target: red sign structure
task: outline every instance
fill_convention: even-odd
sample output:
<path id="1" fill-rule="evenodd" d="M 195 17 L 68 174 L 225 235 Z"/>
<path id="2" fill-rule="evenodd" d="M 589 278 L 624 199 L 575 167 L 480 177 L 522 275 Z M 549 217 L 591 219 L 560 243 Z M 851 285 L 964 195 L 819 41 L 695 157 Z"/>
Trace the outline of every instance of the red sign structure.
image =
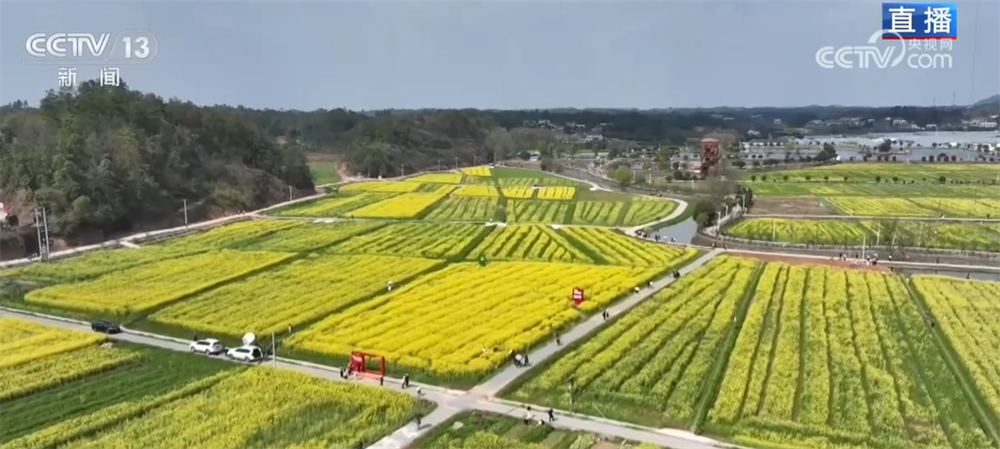
<path id="1" fill-rule="evenodd" d="M 572 299 L 575 305 L 578 306 L 583 302 L 584 302 L 585 298 L 584 290 L 579 288 L 574 288 L 572 292 Z"/>
<path id="2" fill-rule="evenodd" d="M 355 351 L 351 353 L 350 371 L 355 374 L 363 376 L 381 377 L 385 375 L 385 358 L 377 355 Z M 367 367 L 367 359 L 380 359 L 380 367 L 379 371 L 369 371 Z"/>

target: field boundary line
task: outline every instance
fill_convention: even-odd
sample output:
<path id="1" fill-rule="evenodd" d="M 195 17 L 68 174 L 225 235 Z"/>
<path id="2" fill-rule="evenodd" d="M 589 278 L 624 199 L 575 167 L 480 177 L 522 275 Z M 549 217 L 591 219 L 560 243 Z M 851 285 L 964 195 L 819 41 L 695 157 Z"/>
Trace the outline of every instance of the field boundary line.
<path id="1" fill-rule="evenodd" d="M 691 427 L 691 432 L 697 434 L 701 432 L 709 410 L 716 400 L 728 366 L 730 357 L 736 345 L 736 341 L 741 332 L 756 292 L 757 287 L 764 269 L 765 263 L 757 261 L 748 284 L 740 301 L 739 307 L 736 311 L 735 321 L 730 326 L 720 348 L 721 354 L 713 358 L 715 362 L 711 370 L 707 382 L 702 385 L 701 398 L 695 412 L 695 417 Z"/>
<path id="2" fill-rule="evenodd" d="M 998 448 L 1000 448 L 1000 433 L 997 428 L 996 421 L 996 414 L 986 405 L 978 386 L 976 386 L 970 372 L 956 360 L 960 357 L 948 339 L 939 327 L 933 326 L 930 331 L 948 367 L 959 383 L 966 397 L 972 405 L 982 424 L 990 434 Z M 916 302 L 921 311 L 939 321 L 928 306 L 927 301 L 912 283 L 912 278 L 908 278 L 904 285 L 910 294 L 911 300 Z"/>

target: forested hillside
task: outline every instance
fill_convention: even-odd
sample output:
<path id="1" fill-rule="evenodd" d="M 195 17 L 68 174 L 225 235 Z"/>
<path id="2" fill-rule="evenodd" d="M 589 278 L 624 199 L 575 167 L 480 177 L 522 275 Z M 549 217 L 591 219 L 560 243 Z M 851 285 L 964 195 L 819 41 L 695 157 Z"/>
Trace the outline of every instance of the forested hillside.
<path id="1" fill-rule="evenodd" d="M 206 216 L 259 207 L 288 197 L 288 186 L 311 191 L 313 185 L 303 152 L 294 145 L 279 145 L 244 115 L 162 98 L 132 90 L 124 85 L 115 88 L 99 86 L 95 81 L 87 81 L 74 90 L 50 91 L 37 108 L 27 108 L 24 102 L 16 102 L 0 110 L 0 199 L 23 223 L 31 218 L 31 207 L 42 203 L 49 212 L 50 233 L 69 237 L 96 230 L 106 234 L 134 230 L 183 217 L 183 201 L 199 206 Z"/>

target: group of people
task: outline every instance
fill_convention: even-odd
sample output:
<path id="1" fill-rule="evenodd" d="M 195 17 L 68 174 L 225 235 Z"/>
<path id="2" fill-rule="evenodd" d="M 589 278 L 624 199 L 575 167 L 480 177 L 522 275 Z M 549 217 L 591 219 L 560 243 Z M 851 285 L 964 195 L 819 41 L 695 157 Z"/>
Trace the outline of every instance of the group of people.
<path id="1" fill-rule="evenodd" d="M 512 349 L 510 352 L 515 367 L 524 367 L 529 366 L 530 363 L 527 354 L 519 353 L 514 353 Z"/>
<path id="2" fill-rule="evenodd" d="M 522 422 L 526 425 L 530 425 L 535 419 L 533 413 L 532 407 L 529 405 L 525 405 L 526 411 Z M 555 421 L 554 409 L 550 408 L 546 412 L 549 422 Z M 543 425 L 544 421 L 540 418 L 536 420 L 538 425 Z"/>

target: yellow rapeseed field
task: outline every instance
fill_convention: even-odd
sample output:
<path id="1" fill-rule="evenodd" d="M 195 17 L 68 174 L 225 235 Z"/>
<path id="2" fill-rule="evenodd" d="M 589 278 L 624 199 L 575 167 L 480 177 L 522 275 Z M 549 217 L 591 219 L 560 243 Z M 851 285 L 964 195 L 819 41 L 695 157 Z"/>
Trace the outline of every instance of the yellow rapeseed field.
<path id="1" fill-rule="evenodd" d="M 415 217 L 427 208 L 441 200 L 446 195 L 437 193 L 406 193 L 352 211 L 348 215 L 352 217 L 371 218 L 411 218 Z"/>
<path id="2" fill-rule="evenodd" d="M 540 187 L 538 190 L 538 199 L 559 200 L 570 200 L 574 198 L 576 191 L 575 187 Z"/>
<path id="3" fill-rule="evenodd" d="M 505 197 L 509 198 L 524 199 L 528 199 L 532 198 L 534 194 L 534 190 L 532 187 L 524 186 L 515 186 L 511 187 L 502 187 L 502 192 Z"/>
<path id="4" fill-rule="evenodd" d="M 491 177 L 491 169 L 486 166 L 478 166 L 472 167 L 462 168 L 460 171 L 465 174 L 470 176 Z"/>
<path id="5" fill-rule="evenodd" d="M 221 250 L 149 264 L 103 276 L 94 280 L 80 283 L 59 285 L 31 291 L 25 297 L 26 303 L 76 310 L 116 314 L 128 314 L 145 311 L 279 262 L 288 258 L 292 254 L 282 253 Z"/>
<path id="6" fill-rule="evenodd" d="M 68 382 L 117 367 L 138 359 L 138 354 L 115 348 L 104 348 L 96 346 L 88 346 L 57 354 L 53 354 L 14 365 L 0 367 L 0 377 L 3 381 L 0 385 L 0 401 L 5 401 L 56 385 Z"/>
<path id="7" fill-rule="evenodd" d="M 594 266 L 558 263 L 512 262 L 491 262 L 485 267 L 472 263 L 460 263 L 423 277 L 390 294 L 359 304 L 324 320 L 287 340 L 293 348 L 335 355 L 346 355 L 355 350 L 370 351 L 384 356 L 395 365 L 417 369 L 443 376 L 481 375 L 505 362 L 508 350 L 523 350 L 580 317 L 581 313 L 571 302 L 572 287 L 584 288 L 588 298 L 579 309 L 593 311 L 607 304 L 620 295 L 654 277 L 662 268 Z"/>
<path id="8" fill-rule="evenodd" d="M 470 196 L 493 197 L 498 197 L 499 195 L 498 189 L 492 186 L 478 185 L 463 185 L 453 192 L 453 195 L 460 196 Z"/>
<path id="9" fill-rule="evenodd" d="M 0 369 L 14 366 L 58 354 L 75 350 L 96 344 L 104 339 L 102 335 L 91 334 L 46 326 L 29 321 L 10 317 L 0 317 L 0 363 Z M 3 383 L 7 383 L 6 376 Z"/>
<path id="10" fill-rule="evenodd" d="M 284 331 L 288 325 L 296 326 L 304 322 L 321 317 L 364 298 L 385 291 L 389 281 L 399 283 L 441 263 L 434 260 L 385 256 L 349 256 L 315 255 L 251 277 L 241 282 L 225 285 L 163 309 L 150 316 L 152 321 L 208 332 L 239 336 L 248 332 L 263 334 Z"/>
<path id="11" fill-rule="evenodd" d="M 164 449 L 199 448 L 237 449 L 250 447 L 353 448 L 360 442 L 367 446 L 411 419 L 418 411 L 417 400 L 401 393 L 379 388 L 329 381 L 302 374 L 259 366 L 233 375 L 225 376 L 200 394 L 179 397 L 132 418 L 115 422 L 105 431 L 82 437 L 62 446 L 68 448 Z"/>

